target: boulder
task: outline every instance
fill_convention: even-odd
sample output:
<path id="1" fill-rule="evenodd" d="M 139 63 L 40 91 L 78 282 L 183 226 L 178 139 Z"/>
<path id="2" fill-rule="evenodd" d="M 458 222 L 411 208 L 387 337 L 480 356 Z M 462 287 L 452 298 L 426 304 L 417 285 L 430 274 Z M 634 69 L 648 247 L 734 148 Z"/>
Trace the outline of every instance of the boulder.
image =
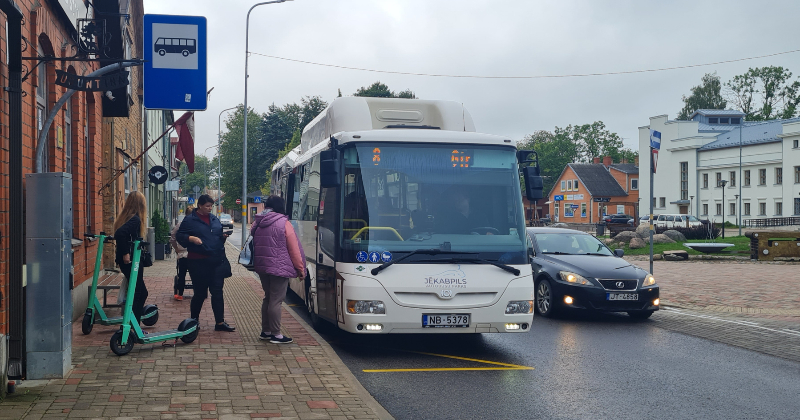
<path id="1" fill-rule="evenodd" d="M 607 238 L 603 240 L 604 244 L 609 245 L 607 246 L 611 247 L 616 243 L 617 239 L 613 238 Z"/>
<path id="2" fill-rule="evenodd" d="M 636 229 L 635 233 L 641 238 L 649 238 L 649 224 L 640 224 Z"/>
<path id="3" fill-rule="evenodd" d="M 668 236 L 664 234 L 657 234 L 653 236 L 653 242 L 654 244 L 658 244 L 677 243 Z M 649 243 L 649 240 L 645 240 L 645 241 Z"/>
<path id="4" fill-rule="evenodd" d="M 630 242 L 633 238 L 637 238 L 638 237 L 635 232 L 629 231 L 623 231 L 618 234 L 613 238 L 615 242 L 621 242 L 626 243 Z"/>
<path id="5" fill-rule="evenodd" d="M 686 242 L 686 237 L 680 232 L 676 230 L 668 230 L 663 233 L 663 234 L 667 236 L 671 239 L 676 242 Z"/>
<path id="6" fill-rule="evenodd" d="M 673 251 L 664 251 L 663 254 L 664 260 L 669 261 L 685 261 L 689 259 L 689 255 L 687 251 L 679 250 Z"/>
<path id="7" fill-rule="evenodd" d="M 646 246 L 646 242 L 642 239 L 638 237 L 635 237 L 630 240 L 629 248 L 632 249 L 636 249 L 643 248 Z"/>

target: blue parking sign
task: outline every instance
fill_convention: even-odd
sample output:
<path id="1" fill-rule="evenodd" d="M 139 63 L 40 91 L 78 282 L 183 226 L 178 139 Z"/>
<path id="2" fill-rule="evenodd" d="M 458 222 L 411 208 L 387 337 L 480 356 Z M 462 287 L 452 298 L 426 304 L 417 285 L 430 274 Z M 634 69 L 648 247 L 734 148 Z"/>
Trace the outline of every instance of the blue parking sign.
<path id="1" fill-rule="evenodd" d="M 144 19 L 144 106 L 148 109 L 181 110 L 205 110 L 207 106 L 207 18 L 199 16 L 159 15 L 145 14 Z"/>

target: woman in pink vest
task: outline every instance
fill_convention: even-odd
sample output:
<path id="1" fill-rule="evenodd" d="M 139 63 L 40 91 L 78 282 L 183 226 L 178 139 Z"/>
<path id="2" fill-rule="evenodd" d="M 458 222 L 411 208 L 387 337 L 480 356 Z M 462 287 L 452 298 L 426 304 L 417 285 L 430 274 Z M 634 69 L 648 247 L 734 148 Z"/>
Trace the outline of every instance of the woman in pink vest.
<path id="1" fill-rule="evenodd" d="M 288 286 L 289 279 L 294 277 L 305 278 L 305 255 L 296 232 L 285 214 L 285 202 L 281 197 L 272 195 L 265 202 L 265 211 L 255 216 L 250 233 L 253 238 L 255 272 L 259 275 L 265 295 L 262 305 L 262 331 L 259 339 L 278 344 L 292 343 L 292 338 L 282 335 L 280 330 L 281 322 L 281 305 L 285 298 Z"/>

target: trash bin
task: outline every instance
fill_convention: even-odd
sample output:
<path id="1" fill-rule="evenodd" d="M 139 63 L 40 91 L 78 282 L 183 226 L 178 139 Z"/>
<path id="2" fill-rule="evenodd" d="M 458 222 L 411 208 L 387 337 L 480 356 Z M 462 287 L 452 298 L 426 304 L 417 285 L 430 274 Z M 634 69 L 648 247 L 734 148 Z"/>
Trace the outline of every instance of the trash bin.
<path id="1" fill-rule="evenodd" d="M 605 235 L 605 224 L 603 223 L 597 223 L 596 226 L 596 236 L 601 236 Z"/>

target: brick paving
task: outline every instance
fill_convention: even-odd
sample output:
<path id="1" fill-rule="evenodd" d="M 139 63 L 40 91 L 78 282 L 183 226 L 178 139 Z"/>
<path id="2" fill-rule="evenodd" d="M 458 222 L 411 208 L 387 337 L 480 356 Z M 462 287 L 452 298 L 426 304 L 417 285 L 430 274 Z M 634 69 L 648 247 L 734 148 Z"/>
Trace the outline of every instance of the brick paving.
<path id="1" fill-rule="evenodd" d="M 212 310 L 207 299 L 200 317 L 201 330 L 196 341 L 190 344 L 179 342 L 174 346 L 136 345 L 129 355 L 117 357 L 109 349 L 110 336 L 119 327 L 95 325 L 91 335 L 85 336 L 80 332 L 80 321 L 73 325 L 73 369 L 66 378 L 46 381 L 25 381 L 0 407 L 0 418 L 29 419 L 74 418 L 165 419 L 243 419 L 264 418 L 287 419 L 387 419 L 391 417 L 359 384 L 330 347 L 303 322 L 283 309 L 283 333 L 294 338 L 294 344 L 281 345 L 262 342 L 256 338 L 260 332 L 260 306 L 263 295 L 259 281 L 251 273 L 233 264 L 234 276 L 225 281 L 226 320 L 238 330 L 233 333 L 215 332 Z M 156 331 L 175 328 L 189 313 L 189 300 L 178 302 L 171 297 L 175 260 L 158 261 L 144 272 L 150 294 L 148 302 L 158 304 L 160 313 L 158 323 L 145 331 Z M 230 246 L 229 258 L 235 262 L 236 251 Z M 118 314 L 120 309 L 111 309 L 112 314 Z"/>

